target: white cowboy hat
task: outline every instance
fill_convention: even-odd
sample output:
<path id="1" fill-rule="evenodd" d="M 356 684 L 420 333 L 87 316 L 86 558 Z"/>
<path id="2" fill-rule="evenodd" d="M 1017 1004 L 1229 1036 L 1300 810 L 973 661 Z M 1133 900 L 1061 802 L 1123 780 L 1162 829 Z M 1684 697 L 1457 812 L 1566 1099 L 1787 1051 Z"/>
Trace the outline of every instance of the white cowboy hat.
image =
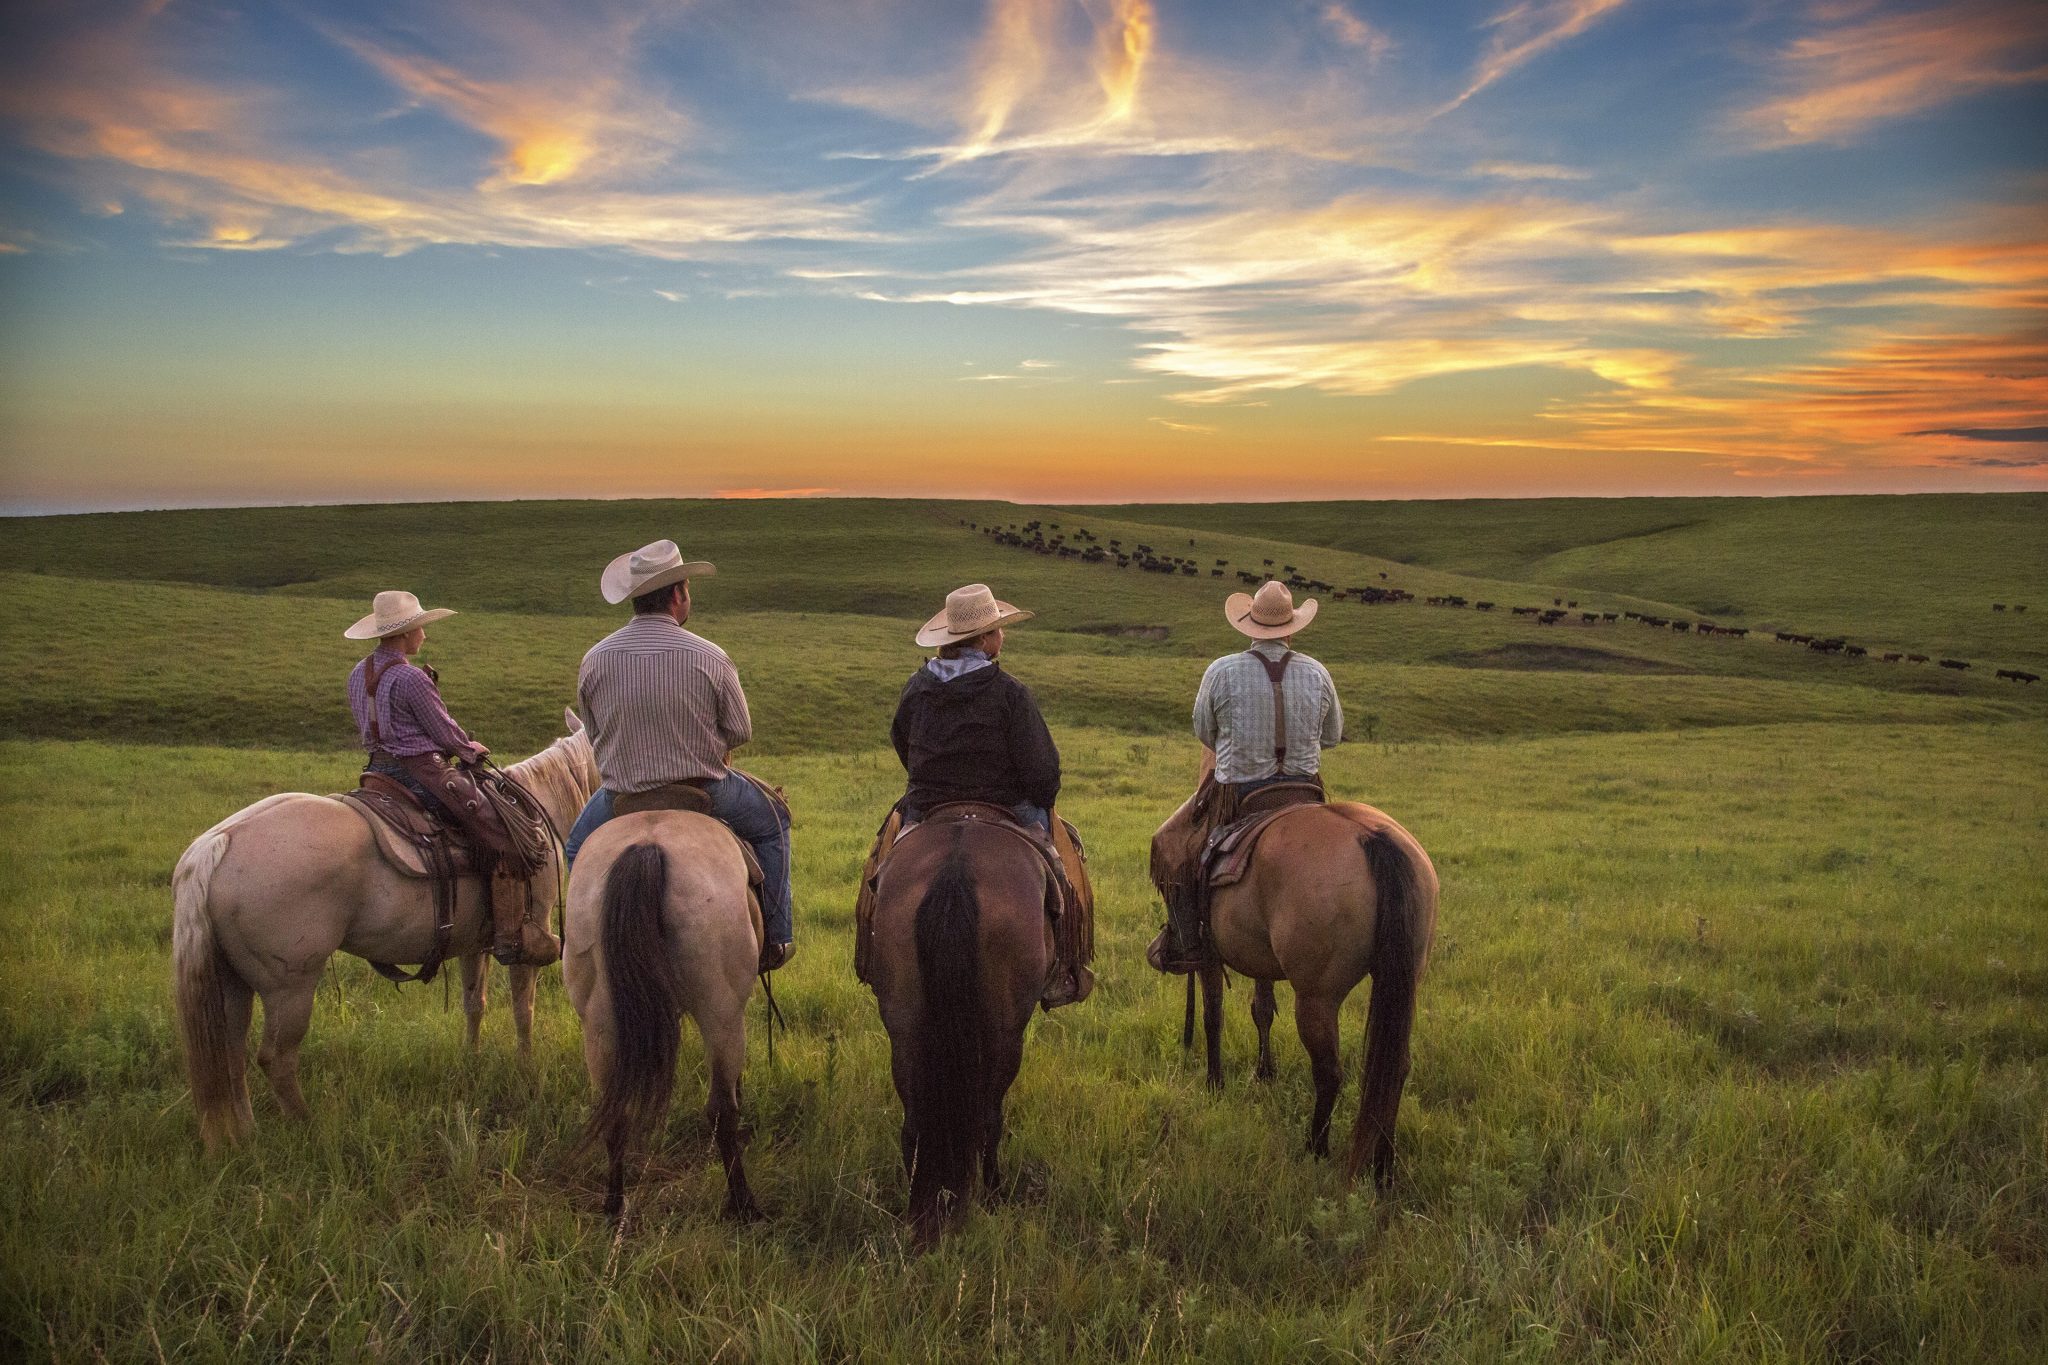
<path id="1" fill-rule="evenodd" d="M 385 590 L 374 595 L 372 612 L 344 631 L 345 638 L 355 640 L 382 639 L 457 614 L 453 609 L 423 609 L 417 597 L 411 591 Z"/>
<path id="2" fill-rule="evenodd" d="M 663 539 L 616 558 L 607 565 L 601 579 L 601 593 L 608 603 L 616 604 L 689 578 L 711 576 L 716 572 L 712 563 L 700 561 L 684 561 L 675 542 Z"/>
<path id="3" fill-rule="evenodd" d="M 945 609 L 929 620 L 916 634 L 916 644 L 926 647 L 960 643 L 1012 622 L 1030 619 L 1034 614 L 997 600 L 988 585 L 976 583 L 958 588 L 947 595 Z"/>
<path id="4" fill-rule="evenodd" d="M 1307 599 L 1297 607 L 1288 588 L 1278 581 L 1269 580 L 1258 589 L 1256 594 L 1234 593 L 1229 596 L 1225 605 L 1226 618 L 1233 628 L 1254 639 L 1280 639 L 1291 635 L 1309 623 L 1318 611 L 1317 599 Z"/>

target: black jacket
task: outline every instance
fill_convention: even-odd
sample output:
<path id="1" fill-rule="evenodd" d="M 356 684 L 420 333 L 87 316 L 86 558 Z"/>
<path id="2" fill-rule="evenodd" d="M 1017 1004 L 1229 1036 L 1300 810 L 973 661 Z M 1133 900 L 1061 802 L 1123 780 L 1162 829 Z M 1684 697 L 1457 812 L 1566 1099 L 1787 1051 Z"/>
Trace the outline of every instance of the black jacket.
<path id="1" fill-rule="evenodd" d="M 892 728 L 892 742 L 910 777 L 905 806 L 919 814 L 947 800 L 978 800 L 1008 806 L 1027 802 L 1050 810 L 1060 787 L 1059 754 L 1031 691 L 995 663 L 943 682 L 922 665 L 903 688 Z"/>

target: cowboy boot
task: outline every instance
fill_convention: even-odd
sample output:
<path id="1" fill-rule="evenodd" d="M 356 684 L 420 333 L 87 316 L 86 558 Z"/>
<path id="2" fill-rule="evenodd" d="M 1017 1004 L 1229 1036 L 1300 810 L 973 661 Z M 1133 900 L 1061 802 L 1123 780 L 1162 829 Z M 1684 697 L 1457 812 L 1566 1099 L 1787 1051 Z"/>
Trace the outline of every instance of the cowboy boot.
<path id="1" fill-rule="evenodd" d="M 561 958 L 561 943 L 544 924 L 535 923 L 528 912 L 531 899 L 530 884 L 526 878 L 515 874 L 493 873 L 488 884 L 494 930 L 493 957 L 506 966 L 547 966 Z"/>

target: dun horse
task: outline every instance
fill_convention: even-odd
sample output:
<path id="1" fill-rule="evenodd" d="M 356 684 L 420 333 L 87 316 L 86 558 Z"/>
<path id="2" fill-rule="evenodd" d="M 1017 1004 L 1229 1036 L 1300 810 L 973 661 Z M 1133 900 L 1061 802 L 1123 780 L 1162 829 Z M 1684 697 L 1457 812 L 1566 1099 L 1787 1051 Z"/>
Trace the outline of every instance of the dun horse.
<path id="1" fill-rule="evenodd" d="M 420 962 L 433 953 L 436 911 L 429 882 L 401 876 L 385 863 L 363 818 L 338 800 L 305 792 L 271 795 L 216 825 L 191 843 L 174 870 L 173 956 L 176 1004 L 202 1137 L 209 1151 L 247 1135 L 254 1122 L 247 1085 L 247 1037 L 258 995 L 263 1000 L 263 1032 L 258 1059 L 286 1116 L 303 1119 L 309 1112 L 297 1077 L 298 1051 L 309 1025 L 318 982 L 328 958 L 338 950 L 380 962 Z M 567 715 L 571 734 L 507 771 L 537 797 L 558 829 L 566 829 L 599 781 L 591 748 L 574 714 Z M 484 953 L 492 938 L 479 880 L 466 877 L 458 889 L 447 955 L 461 958 L 471 1046 L 475 1046 L 484 1002 Z M 522 1054 L 529 1049 L 535 969 L 518 968 L 512 973 L 512 992 Z M 552 904 L 558 880 L 553 855 L 534 877 L 535 895 Z"/>
<path id="2" fill-rule="evenodd" d="M 1222 962 L 1201 972 L 1209 1084 L 1221 1086 L 1222 968 L 1233 969 L 1255 980 L 1252 1013 L 1259 1039 L 1258 1077 L 1274 1075 L 1269 1029 L 1276 1012 L 1273 981 L 1286 980 L 1294 987 L 1296 1028 L 1310 1059 L 1316 1093 L 1307 1142 L 1314 1155 L 1328 1156 L 1330 1119 L 1341 1083 L 1338 1024 L 1347 994 L 1369 973 L 1372 977 L 1359 1115 L 1352 1132 L 1346 1178 L 1355 1179 L 1368 1160 L 1381 1188 L 1392 1180 L 1396 1115 L 1409 1069 L 1416 990 L 1433 939 L 1439 887 L 1434 868 L 1418 842 L 1392 818 L 1363 803 L 1333 802 L 1300 807 L 1279 818 L 1263 835 L 1243 880 L 1210 893 L 1211 936 Z M 1193 1040 L 1191 1017 L 1183 1041 Z"/>
<path id="3" fill-rule="evenodd" d="M 664 1119 L 671 1099 L 682 1015 L 690 1013 L 704 1042 L 710 1074 L 707 1114 L 727 1180 L 726 1216 L 744 1218 L 759 1216 L 744 1173 L 739 1117 L 741 1076 L 745 1055 L 745 1008 L 759 963 L 762 926 L 739 841 L 726 826 L 703 814 L 663 809 L 620 816 L 600 827 L 580 848 L 569 889 L 565 931 L 564 985 L 583 1026 L 586 1065 L 598 1100 L 581 1142 L 584 1149 L 602 1142 L 610 1159 L 606 1209 L 615 1220 L 624 1214 L 624 1169 L 629 1151 Z"/>
<path id="4" fill-rule="evenodd" d="M 917 826 L 895 846 L 878 884 L 870 975 L 892 1050 L 892 1077 L 904 1110 L 902 1152 L 910 1185 L 909 1216 L 918 1245 L 930 1245 L 966 1207 L 977 1169 L 990 1194 L 1000 1192 L 999 1156 L 1005 1098 L 1021 1064 L 1025 1031 L 1046 978 L 1051 956 L 1046 915 L 1049 875 L 1042 858 L 1023 838 L 982 819 L 938 819 Z"/>

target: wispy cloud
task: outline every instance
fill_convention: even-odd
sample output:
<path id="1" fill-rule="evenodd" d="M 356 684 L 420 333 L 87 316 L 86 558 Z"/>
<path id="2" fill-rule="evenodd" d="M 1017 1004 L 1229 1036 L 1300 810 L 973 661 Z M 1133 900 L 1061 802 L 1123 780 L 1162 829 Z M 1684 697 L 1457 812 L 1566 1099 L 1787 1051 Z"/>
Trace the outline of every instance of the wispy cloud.
<path id="1" fill-rule="evenodd" d="M 1169 430 L 1183 434 L 1212 435 L 1217 433 L 1219 429 L 1211 425 L 1179 421 L 1153 415 L 1150 421 Z"/>
<path id="2" fill-rule="evenodd" d="M 1811 5 L 1812 28 L 1778 55 L 1775 93 L 1735 116 L 1736 129 L 1765 148 L 1851 140 L 1877 124 L 1907 116 L 1989 89 L 2048 81 L 2048 7 L 2031 0 L 1962 0 L 1901 12 L 1875 11 L 1867 5 L 1828 0 Z"/>
<path id="3" fill-rule="evenodd" d="M 1493 34 L 1466 87 L 1439 112 L 1447 112 L 1464 104 L 1485 89 L 1551 49 L 1583 33 L 1602 18 L 1624 5 L 1628 0 L 1518 0 L 1486 21 Z"/>
<path id="4" fill-rule="evenodd" d="M 1359 50 L 1369 63 L 1375 63 L 1392 51 L 1395 44 L 1386 33 L 1360 17 L 1340 0 L 1324 0 L 1317 10 L 1317 17 L 1322 26 L 1343 46 Z"/>

